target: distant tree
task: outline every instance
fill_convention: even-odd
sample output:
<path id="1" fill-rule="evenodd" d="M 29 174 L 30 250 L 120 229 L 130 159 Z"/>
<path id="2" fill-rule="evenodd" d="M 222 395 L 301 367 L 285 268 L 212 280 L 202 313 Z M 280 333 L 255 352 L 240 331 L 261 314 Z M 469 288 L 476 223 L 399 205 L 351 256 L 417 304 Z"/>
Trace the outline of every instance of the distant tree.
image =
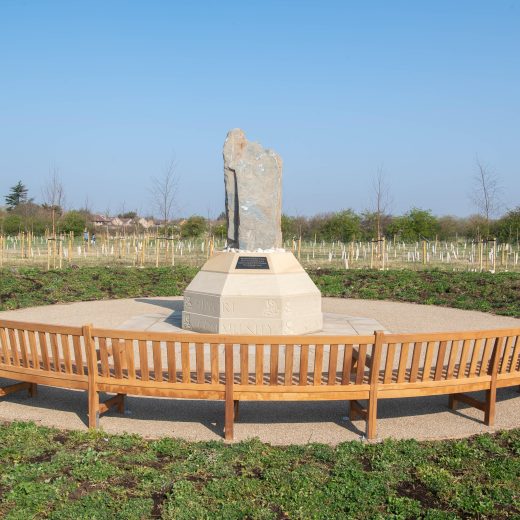
<path id="1" fill-rule="evenodd" d="M 23 181 L 19 181 L 16 185 L 10 188 L 9 194 L 5 198 L 6 205 L 9 212 L 21 204 L 26 203 L 33 200 L 28 198 L 28 188 L 21 182 Z"/>
<path id="2" fill-rule="evenodd" d="M 287 240 L 292 238 L 297 235 L 297 226 L 294 217 L 289 216 L 282 213 L 281 220 L 281 228 L 283 240 Z"/>
<path id="3" fill-rule="evenodd" d="M 117 216 L 120 218 L 131 219 L 135 219 L 138 215 L 136 211 L 127 211 L 123 213 L 119 213 Z"/>
<path id="4" fill-rule="evenodd" d="M 490 224 L 492 216 L 495 215 L 499 207 L 499 203 L 500 187 L 498 178 L 495 174 L 491 172 L 489 168 L 483 165 L 477 157 L 477 172 L 474 178 L 473 200 L 479 213 L 484 219 L 485 225 L 482 234 L 487 237 L 490 233 Z"/>
<path id="5" fill-rule="evenodd" d="M 184 238 L 195 238 L 200 236 L 206 231 L 207 225 L 206 219 L 201 216 L 195 215 L 188 218 L 182 226 L 181 231 L 181 236 Z"/>
<path id="6" fill-rule="evenodd" d="M 515 242 L 518 244 L 520 240 L 520 206 L 518 206 L 514 209 L 510 210 L 501 218 L 494 223 L 494 230 L 498 239 L 503 242 L 507 242 L 511 243 Z"/>
<path id="7" fill-rule="evenodd" d="M 464 219 L 449 215 L 438 217 L 438 238 L 441 240 L 452 240 L 458 237 L 464 237 L 466 232 L 467 223 L 465 219 Z"/>
<path id="8" fill-rule="evenodd" d="M 338 241 L 347 242 L 352 240 L 356 237 L 359 237 L 361 233 L 360 218 L 353 210 L 349 209 L 328 215 L 324 218 L 320 228 L 320 236 L 327 241 Z"/>
<path id="9" fill-rule="evenodd" d="M 213 228 L 213 232 L 214 236 L 218 237 L 223 240 L 226 236 L 227 231 L 227 227 L 226 222 L 221 220 L 217 220 L 214 225 Z"/>
<path id="10" fill-rule="evenodd" d="M 152 177 L 150 191 L 154 205 L 164 226 L 171 220 L 176 201 L 179 179 L 176 162 L 173 157 L 165 168 L 160 177 Z"/>
<path id="11" fill-rule="evenodd" d="M 394 218 L 389 230 L 392 234 L 397 235 L 404 241 L 416 241 L 422 238 L 432 240 L 438 232 L 439 228 L 439 224 L 437 219 L 430 210 L 422 210 L 417 208 L 413 208 L 403 216 Z"/>
<path id="12" fill-rule="evenodd" d="M 15 235 L 19 233 L 23 228 L 23 224 L 22 217 L 19 215 L 10 213 L 6 215 L 2 220 L 1 225 L 2 232 L 8 235 Z"/>
<path id="13" fill-rule="evenodd" d="M 61 217 L 60 221 L 60 225 L 62 230 L 67 233 L 72 232 L 77 236 L 81 235 L 84 230 L 85 226 L 85 217 L 82 211 L 72 210 L 67 212 Z"/>
<path id="14" fill-rule="evenodd" d="M 282 213 L 281 223 L 281 227 L 283 240 L 288 240 L 296 238 L 311 238 L 310 227 L 309 221 L 306 217 L 302 216 L 289 216 Z"/>

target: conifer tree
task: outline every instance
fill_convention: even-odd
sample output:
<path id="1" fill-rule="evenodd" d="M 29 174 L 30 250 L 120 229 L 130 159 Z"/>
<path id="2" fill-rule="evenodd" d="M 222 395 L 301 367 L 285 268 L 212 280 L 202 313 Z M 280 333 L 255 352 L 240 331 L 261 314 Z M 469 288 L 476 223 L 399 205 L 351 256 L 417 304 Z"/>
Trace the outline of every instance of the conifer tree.
<path id="1" fill-rule="evenodd" d="M 28 188 L 21 182 L 23 181 L 19 181 L 16 185 L 10 188 L 10 192 L 5 198 L 6 205 L 8 210 L 12 210 L 21 204 L 29 202 L 28 195 Z"/>

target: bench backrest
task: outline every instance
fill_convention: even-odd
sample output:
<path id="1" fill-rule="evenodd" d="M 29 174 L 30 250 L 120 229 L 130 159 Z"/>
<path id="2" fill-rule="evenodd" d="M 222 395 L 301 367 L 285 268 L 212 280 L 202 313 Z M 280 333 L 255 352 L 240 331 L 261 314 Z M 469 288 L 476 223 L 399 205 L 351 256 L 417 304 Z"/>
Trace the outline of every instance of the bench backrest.
<path id="1" fill-rule="evenodd" d="M 93 344 L 98 353 L 99 359 L 97 375 L 106 383 L 120 380 L 135 381 L 148 381 L 190 384 L 224 384 L 228 375 L 232 373 L 233 383 L 241 385 L 256 385 L 309 386 L 365 383 L 368 375 L 365 363 L 366 357 L 372 355 L 374 346 L 374 336 L 268 336 L 264 337 L 180 334 L 99 329 L 95 328 L 91 330 Z"/>
<path id="2" fill-rule="evenodd" d="M 41 374 L 64 379 L 77 379 L 87 381 L 87 351 L 82 328 L 53 325 L 47 325 L 10 321 L 0 321 L 0 366 L 6 369 L 11 369 L 21 374 L 37 371 Z"/>
<path id="3" fill-rule="evenodd" d="M 499 379 L 518 377 L 520 370 L 520 329 L 419 334 L 384 334 L 380 332 L 367 336 L 236 336 L 131 331 L 35 324 L 0 320 L 0 369 L 29 374 L 37 370 L 45 375 L 65 379 L 86 381 L 89 374 L 106 385 L 124 383 L 127 388 L 145 383 L 149 386 L 174 385 L 207 385 L 223 388 L 227 381 L 242 388 L 275 386 L 286 387 L 322 387 L 370 384 L 420 386 L 428 383 L 484 379 L 491 377 Z"/>
<path id="4" fill-rule="evenodd" d="M 457 379 L 471 379 L 498 374 L 508 374 L 519 371 L 520 343 L 520 329 L 503 329 L 505 330 L 461 332 L 418 334 L 385 334 L 381 353 L 379 382 L 384 384 L 401 383 L 421 383 L 433 381 L 445 381 Z"/>

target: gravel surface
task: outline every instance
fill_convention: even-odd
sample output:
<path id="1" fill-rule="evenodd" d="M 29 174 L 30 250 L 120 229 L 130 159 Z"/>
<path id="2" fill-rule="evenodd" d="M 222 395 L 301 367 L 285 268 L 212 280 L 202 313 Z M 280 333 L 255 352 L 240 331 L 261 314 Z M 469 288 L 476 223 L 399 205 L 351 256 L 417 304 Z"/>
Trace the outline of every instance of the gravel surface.
<path id="1" fill-rule="evenodd" d="M 484 426 L 482 412 L 462 404 L 456 412 L 447 409 L 448 396 L 402 399 L 380 400 L 378 404 L 378 438 L 405 438 L 430 439 L 462 437 L 484 432 L 520 427 L 520 394 L 517 387 L 498 390 L 495 428 Z M 364 432 L 364 421 L 347 421 L 348 403 L 344 401 L 332 402 L 261 402 L 241 403 L 239 419 L 235 426 L 235 441 L 256 437 L 262 441 L 280 445 L 319 442 L 333 444 L 362 437 Z M 192 440 L 222 440 L 224 405 L 220 402 L 133 397 L 127 397 L 127 411 L 123 416 L 112 410 L 101 418 L 101 427 L 108 433 L 137 433 L 146 437 L 174 436 Z M 476 312 L 404 303 L 323 298 L 323 312 L 375 320 L 391 332 L 425 332 L 520 327 L 520 320 Z M 126 323 L 146 315 L 165 320 L 175 311 L 179 311 L 181 302 L 179 298 L 143 298 L 139 299 L 85 302 L 0 312 L 0 319 L 5 319 L 45 323 L 78 325 L 89 323 L 102 327 L 119 328 Z M 39 386 L 38 397 L 30 398 L 23 392 L 12 394 L 0 400 L 0 420 L 32 420 L 39 424 L 66 429 L 87 429 L 87 396 L 85 392 Z M 9 384 L 7 380 L 0 379 L 0 385 Z"/>

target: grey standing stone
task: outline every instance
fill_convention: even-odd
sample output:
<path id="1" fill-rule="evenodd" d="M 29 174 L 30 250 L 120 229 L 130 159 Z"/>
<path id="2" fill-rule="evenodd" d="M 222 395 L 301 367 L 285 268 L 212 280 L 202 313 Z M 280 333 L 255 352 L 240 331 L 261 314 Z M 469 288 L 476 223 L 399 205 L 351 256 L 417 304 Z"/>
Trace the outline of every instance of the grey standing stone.
<path id="1" fill-rule="evenodd" d="M 228 246 L 244 250 L 282 248 L 281 219 L 281 193 L 282 161 L 279 155 L 257 143 L 247 141 L 244 132 L 238 128 L 228 132 L 223 150 L 224 162 L 224 176 L 226 195 L 226 210 L 228 229 Z"/>

